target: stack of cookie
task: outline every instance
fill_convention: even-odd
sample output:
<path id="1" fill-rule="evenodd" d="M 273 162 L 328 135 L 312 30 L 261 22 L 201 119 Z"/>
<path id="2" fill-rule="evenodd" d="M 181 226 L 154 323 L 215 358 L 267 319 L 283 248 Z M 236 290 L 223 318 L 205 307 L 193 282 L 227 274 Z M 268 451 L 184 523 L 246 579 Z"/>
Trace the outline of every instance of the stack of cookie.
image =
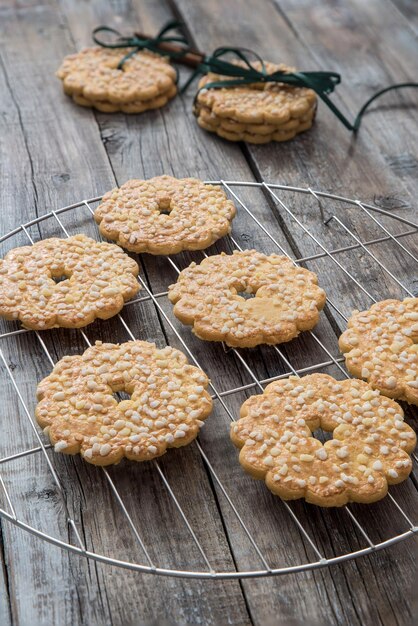
<path id="1" fill-rule="evenodd" d="M 160 108 L 177 94 L 177 74 L 167 58 L 146 50 L 138 52 L 123 62 L 124 57 L 132 50 L 128 48 L 113 49 L 97 47 L 85 49 L 78 53 L 66 57 L 56 75 L 63 81 L 64 92 L 72 97 L 77 104 L 88 107 L 92 107 L 104 112 L 140 113 L 147 110 Z"/>
<path id="2" fill-rule="evenodd" d="M 201 127 L 231 141 L 246 141 L 250 143 L 263 144 L 272 141 L 286 141 L 311 127 L 314 119 L 318 98 L 313 90 L 277 82 L 256 83 L 240 86 L 231 86 L 224 88 L 204 89 L 211 83 L 228 80 L 231 78 L 208 72 L 199 82 L 199 88 L 194 107 L 194 112 Z M 265 67 L 268 74 L 278 71 L 295 71 L 284 65 L 277 65 L 266 62 Z M 257 63 L 253 66 L 260 71 L 261 63 Z"/>

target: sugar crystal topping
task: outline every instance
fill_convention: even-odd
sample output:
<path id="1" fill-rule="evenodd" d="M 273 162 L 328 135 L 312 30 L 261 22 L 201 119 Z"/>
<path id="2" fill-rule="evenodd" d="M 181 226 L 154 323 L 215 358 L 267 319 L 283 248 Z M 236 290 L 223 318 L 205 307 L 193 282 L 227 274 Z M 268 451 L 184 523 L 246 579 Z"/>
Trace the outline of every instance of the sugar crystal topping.
<path id="1" fill-rule="evenodd" d="M 394 401 L 381 395 L 365 382 L 352 379 L 339 382 L 325 374 L 314 374 L 301 378 L 295 376 L 269 384 L 262 395 L 252 396 L 241 406 L 241 419 L 231 426 L 231 440 L 241 449 L 240 462 L 248 472 L 259 478 L 264 478 L 269 489 L 284 499 L 304 498 L 308 501 L 323 506 L 339 506 L 349 501 L 370 502 L 383 498 L 387 491 L 387 484 L 400 482 L 408 476 L 412 467 L 410 455 L 416 444 L 416 434 L 404 421 L 402 408 Z M 333 432 L 333 438 L 323 443 L 311 435 L 318 428 Z"/>
<path id="2" fill-rule="evenodd" d="M 395 300 L 381 301 L 371 306 L 370 310 L 359 312 L 355 310 L 348 323 L 348 327 L 339 340 L 340 348 L 345 355 L 348 370 L 355 376 L 366 380 L 383 394 L 418 405 L 418 298 L 407 298 L 403 301 Z"/>
<path id="3" fill-rule="evenodd" d="M 316 274 L 296 266 L 286 257 L 273 254 L 268 256 L 253 250 L 235 251 L 232 255 L 221 254 L 208 257 L 199 264 L 193 263 L 180 273 L 177 282 L 169 287 L 169 300 L 175 304 L 174 313 L 184 323 L 193 325 L 193 331 L 200 338 L 217 341 L 223 341 L 232 346 L 250 347 L 263 343 L 280 343 L 294 338 L 300 331 L 312 328 L 318 322 L 319 312 L 325 304 L 325 292 L 318 287 Z M 244 298 L 242 292 L 255 297 Z"/>
<path id="4" fill-rule="evenodd" d="M 38 422 L 49 435 L 56 451 L 72 454 L 80 452 L 84 459 L 93 464 L 106 465 L 119 462 L 123 457 L 138 461 L 149 460 L 163 454 L 167 448 L 184 446 L 194 439 L 212 408 L 212 400 L 206 390 L 209 380 L 202 370 L 189 364 L 183 353 L 170 347 L 159 349 L 153 344 L 142 341 L 131 341 L 120 345 L 97 342 L 81 355 L 65 357 L 58 362 L 50 375 L 39 384 L 37 394 L 39 401 L 35 412 Z M 130 399 L 118 401 L 114 394 L 121 391 L 130 394 Z"/>
<path id="5" fill-rule="evenodd" d="M 230 232 L 230 223 L 235 215 L 235 207 L 220 187 L 213 185 L 206 185 L 201 181 L 193 178 L 179 179 L 165 175 L 146 180 L 131 180 L 107 193 L 95 213 L 95 219 L 100 225 L 100 231 L 106 237 L 116 241 L 123 247 L 134 252 L 148 252 L 152 254 L 172 254 L 185 250 L 197 250 L 206 248 L 219 238 Z"/>
<path id="6" fill-rule="evenodd" d="M 66 239 L 52 238 L 39 241 L 33 245 L 12 249 L 0 263 L 0 314 L 8 319 L 18 319 L 28 328 L 43 329 L 59 326 L 77 328 L 89 324 L 97 317 L 106 319 L 118 313 L 123 306 L 124 302 L 136 294 L 140 288 L 137 278 L 138 264 L 114 244 L 96 241 L 83 235 L 77 235 Z"/>

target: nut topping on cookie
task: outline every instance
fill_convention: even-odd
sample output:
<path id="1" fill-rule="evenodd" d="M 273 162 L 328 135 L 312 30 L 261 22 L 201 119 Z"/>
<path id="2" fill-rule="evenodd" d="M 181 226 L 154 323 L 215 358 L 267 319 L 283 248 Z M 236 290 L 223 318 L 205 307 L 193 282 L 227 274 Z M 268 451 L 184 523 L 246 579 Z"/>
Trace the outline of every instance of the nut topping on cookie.
<path id="1" fill-rule="evenodd" d="M 36 417 L 39 424 L 47 432 L 56 451 L 71 454 L 80 453 L 86 461 L 98 465 L 117 464 L 123 457 L 137 461 L 149 460 L 164 454 L 167 448 L 187 445 L 196 437 L 202 424 L 212 410 L 212 400 L 206 390 L 209 380 L 202 370 L 189 364 L 183 353 L 171 347 L 157 349 L 155 344 L 141 341 L 131 341 L 119 345 L 98 343 L 78 356 L 66 356 L 57 363 L 51 374 L 39 384 L 37 394 L 39 402 L 36 409 Z M 130 399 L 118 402 L 113 394 L 123 391 L 131 395 Z"/>
<path id="2" fill-rule="evenodd" d="M 193 332 L 202 339 L 213 341 L 225 341 L 229 346 L 252 347 L 263 343 L 274 344 L 290 341 L 302 331 L 313 328 L 325 303 L 325 292 L 317 286 L 317 276 L 308 270 L 295 266 L 287 257 L 274 254 L 267 256 L 254 250 L 236 251 L 231 255 L 222 254 L 207 257 L 198 265 L 194 263 L 180 273 L 177 282 L 169 287 L 169 300 L 175 304 L 174 313 L 183 323 L 193 325 Z M 242 297 L 239 293 L 254 294 L 253 298 Z"/>
<path id="3" fill-rule="evenodd" d="M 122 309 L 124 302 L 135 295 L 139 289 L 137 277 L 139 269 L 137 263 L 115 245 L 96 241 L 83 235 L 77 235 L 66 239 L 54 238 L 42 240 L 33 245 L 12 249 L 0 263 L 0 314 L 8 319 L 19 319 L 25 327 L 33 329 L 44 329 L 56 327 L 79 328 L 91 323 L 97 318 L 107 319 L 115 315 Z"/>
<path id="4" fill-rule="evenodd" d="M 231 221 L 235 215 L 236 209 L 220 187 L 212 185 L 206 185 L 201 181 L 193 178 L 179 179 L 164 175 L 147 180 L 131 180 L 107 193 L 95 213 L 95 220 L 100 226 L 100 231 L 103 236 L 114 241 L 130 251 L 164 255 L 177 253 L 183 250 L 200 250 L 212 245 L 215 241 L 229 233 L 231 229 Z"/>
<path id="5" fill-rule="evenodd" d="M 125 61 L 119 70 L 118 65 L 130 50 L 125 48 L 121 49 L 113 49 L 99 47 L 85 49 L 78 53 L 67 56 L 56 74 L 62 80 L 65 93 L 73 97 L 74 101 L 83 106 L 89 106 L 105 112 L 122 111 L 126 113 L 137 113 L 164 106 L 176 93 L 176 73 L 167 58 L 146 50 L 140 51 Z"/>
<path id="6" fill-rule="evenodd" d="M 345 354 L 347 369 L 352 375 L 366 380 L 383 394 L 396 399 L 405 400 L 410 403 L 418 405 L 418 298 L 407 298 L 403 301 L 395 300 L 381 301 L 371 306 L 369 310 L 360 312 L 354 311 L 348 322 L 348 329 L 340 336 L 339 343 L 340 349 Z"/>
<path id="7" fill-rule="evenodd" d="M 241 449 L 239 459 L 244 469 L 256 478 L 264 479 L 268 488 L 275 494 L 286 500 L 304 498 L 309 502 L 322 506 L 340 506 L 350 501 L 367 503 L 377 501 L 386 495 L 388 484 L 398 483 L 406 479 L 412 468 L 410 455 L 416 444 L 416 434 L 404 421 L 402 408 L 394 401 L 381 395 L 365 382 L 353 379 L 338 381 L 325 374 L 314 374 L 302 378 L 292 377 L 269 384 L 262 395 L 252 396 L 241 407 L 241 418 L 231 426 L 231 437 L 234 444 Z M 333 438 L 323 444 L 311 435 L 318 428 L 333 432 Z"/>
<path id="8" fill-rule="evenodd" d="M 194 112 L 201 127 L 231 141 L 246 141 L 252 143 L 266 143 L 272 141 L 286 141 L 311 127 L 315 115 L 317 100 L 315 92 L 308 88 L 273 82 L 255 83 L 242 86 L 229 86 L 225 88 L 205 89 L 205 86 L 211 83 L 230 79 L 230 77 L 218 75 L 210 72 L 200 80 L 198 93 L 194 108 Z M 291 67 L 265 62 L 265 67 L 269 74 L 279 70 L 294 71 Z M 254 67 L 261 70 L 261 63 L 255 62 Z"/>

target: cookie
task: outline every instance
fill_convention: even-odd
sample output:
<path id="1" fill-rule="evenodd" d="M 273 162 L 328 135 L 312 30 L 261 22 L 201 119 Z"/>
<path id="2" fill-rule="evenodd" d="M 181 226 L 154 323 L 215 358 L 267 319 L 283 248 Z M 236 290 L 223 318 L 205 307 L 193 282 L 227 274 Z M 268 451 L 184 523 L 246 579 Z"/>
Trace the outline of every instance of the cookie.
<path id="1" fill-rule="evenodd" d="M 140 51 L 125 61 L 119 70 L 117 65 L 131 50 L 127 48 L 115 49 L 97 47 L 84 49 L 80 52 L 66 57 L 56 74 L 63 82 L 64 92 L 72 97 L 74 101 L 83 106 L 90 106 L 106 112 L 123 111 L 127 113 L 136 113 L 163 106 L 176 94 L 177 74 L 167 58 L 146 50 Z"/>
<path id="2" fill-rule="evenodd" d="M 244 141 L 255 144 L 264 144 L 273 141 L 281 142 L 290 140 L 298 134 L 310 128 L 312 124 L 312 120 L 299 125 L 297 129 L 289 130 L 278 130 L 270 134 L 264 134 L 262 133 L 256 134 L 249 132 L 235 132 L 225 129 L 224 126 L 213 127 L 198 118 L 198 123 L 202 128 L 211 132 L 215 132 L 219 136 L 230 141 Z"/>
<path id="3" fill-rule="evenodd" d="M 200 428 L 212 409 L 212 399 L 206 390 L 209 380 L 202 370 L 189 364 L 183 353 L 170 347 L 159 349 L 154 344 L 142 341 L 131 341 L 120 345 L 98 342 L 81 355 L 66 356 L 56 364 L 51 374 L 40 383 L 37 390 L 38 404 L 36 408 L 36 417 L 39 424 L 49 436 L 56 452 L 68 454 L 80 454 L 87 462 L 102 466 L 118 463 L 123 457 L 137 461 L 150 460 L 162 455 L 168 448 L 185 446 L 197 436 Z M 122 391 L 131 395 L 129 399 L 118 402 L 114 394 Z"/>
<path id="4" fill-rule="evenodd" d="M 107 319 L 115 315 L 122 309 L 124 302 L 135 295 L 140 288 L 137 277 L 139 269 L 137 263 L 115 245 L 96 241 L 83 235 L 77 235 L 66 239 L 52 238 L 43 240 L 32 245 L 13 249 L 0 262 L 0 315 L 10 320 L 19 319 L 24 327 L 38 330 L 56 327 L 79 328 L 91 323 L 97 318 Z"/>
<path id="5" fill-rule="evenodd" d="M 214 127 L 214 128 L 220 126 L 226 130 L 237 133 L 242 132 L 247 132 L 259 135 L 268 135 L 273 133 L 277 130 L 293 130 L 297 128 L 301 121 L 307 121 L 312 118 L 313 113 L 311 112 L 300 118 L 291 119 L 278 125 L 262 123 L 260 124 L 244 124 L 228 118 L 219 117 L 211 111 L 205 107 L 201 107 L 199 114 L 199 119 Z"/>
<path id="6" fill-rule="evenodd" d="M 164 255 L 174 254 L 184 250 L 202 250 L 230 232 L 232 220 L 236 212 L 233 202 L 228 200 L 221 187 L 206 184 L 194 178 L 178 179 L 165 175 L 146 180 L 131 180 L 105 194 L 94 215 L 102 235 L 130 251 Z"/>
<path id="7" fill-rule="evenodd" d="M 140 113 L 149 110 L 160 108 L 166 104 L 176 93 L 176 87 L 173 86 L 169 91 L 153 99 L 145 101 L 136 101 L 123 104 L 119 104 L 103 101 L 91 101 L 79 95 L 75 94 L 72 97 L 75 103 L 85 107 L 94 108 L 102 112 L 110 113 L 120 111 L 126 113 Z"/>
<path id="8" fill-rule="evenodd" d="M 244 140 L 254 143 L 266 143 L 270 141 L 285 141 L 306 130 L 312 125 L 317 105 L 317 97 L 313 90 L 281 83 L 268 82 L 214 89 L 204 89 L 210 83 L 230 79 L 230 77 L 209 73 L 199 81 L 199 89 L 193 109 L 200 126 L 225 138 L 234 141 Z M 278 70 L 294 71 L 287 66 L 265 63 L 267 72 L 272 73 Z M 254 64 L 259 71 L 262 65 L 258 62 Z"/>
<path id="9" fill-rule="evenodd" d="M 224 341 L 227 345 L 239 347 L 253 347 L 261 343 L 274 344 L 289 341 L 298 335 L 300 331 L 311 329 L 315 326 L 326 299 L 325 292 L 317 286 L 317 275 L 303 268 L 297 267 L 286 257 L 273 254 L 268 256 L 253 250 L 244 250 L 228 255 L 223 253 L 206 258 L 198 265 L 194 262 L 179 274 L 177 282 L 169 287 L 168 297 L 174 305 L 174 313 L 180 321 L 193 326 L 193 331 L 199 338 L 211 341 Z"/>
<path id="10" fill-rule="evenodd" d="M 366 380 L 383 394 L 392 398 L 403 400 L 418 406 L 418 298 L 407 298 L 403 301 L 395 300 L 385 300 L 372 305 L 370 309 L 362 312 L 354 311 L 348 322 L 348 329 L 340 336 L 339 347 L 345 355 L 347 369 L 352 375 Z"/>
<path id="11" fill-rule="evenodd" d="M 386 495 L 388 486 L 406 480 L 412 468 L 410 455 L 416 444 L 416 434 L 404 421 L 402 408 L 393 400 L 381 395 L 365 382 L 353 379 L 338 381 L 325 374 L 314 374 L 302 378 L 292 377 L 269 384 L 262 395 L 252 396 L 241 406 L 241 417 L 231 428 L 231 439 L 240 450 L 239 460 L 244 469 L 256 478 L 263 479 L 270 490 L 285 500 L 304 498 L 308 502 L 326 507 L 340 506 L 350 501 L 369 503 L 377 501 Z M 311 435 L 317 428 L 332 432 L 333 438 L 323 444 Z"/>
<path id="12" fill-rule="evenodd" d="M 199 125 L 206 130 L 217 133 L 220 136 L 231 141 L 246 141 L 250 143 L 267 143 L 271 141 L 286 141 L 291 139 L 297 134 L 309 129 L 312 125 L 315 114 L 315 109 L 311 110 L 305 115 L 299 118 L 292 118 L 287 121 L 277 125 L 264 123 L 256 124 L 244 124 L 228 118 L 219 117 L 204 106 L 199 111 L 197 119 Z"/>

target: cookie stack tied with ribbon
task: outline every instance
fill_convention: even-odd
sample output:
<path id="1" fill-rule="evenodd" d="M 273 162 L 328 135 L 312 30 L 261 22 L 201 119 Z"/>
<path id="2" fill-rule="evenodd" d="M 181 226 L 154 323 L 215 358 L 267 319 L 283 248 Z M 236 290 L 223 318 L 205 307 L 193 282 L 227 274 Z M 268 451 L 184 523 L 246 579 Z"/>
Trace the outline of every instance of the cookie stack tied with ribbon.
<path id="1" fill-rule="evenodd" d="M 194 112 L 201 127 L 229 140 L 263 144 L 273 141 L 286 141 L 311 127 L 314 120 L 317 104 L 317 97 L 321 99 L 347 129 L 354 132 L 358 131 L 364 114 L 372 102 L 382 95 L 389 91 L 407 87 L 418 87 L 418 83 L 399 83 L 385 88 L 375 93 L 364 104 L 352 123 L 328 97 L 342 80 L 338 73 L 326 71 L 298 71 L 285 65 L 277 65 L 265 61 L 253 51 L 244 48 L 222 47 L 217 49 L 209 56 L 201 54 L 201 63 L 197 65 L 195 73 L 182 89 L 184 92 L 197 74 L 203 74 L 194 102 Z"/>
<path id="2" fill-rule="evenodd" d="M 194 112 L 201 127 L 231 141 L 245 141 L 251 143 L 260 144 L 276 141 L 280 142 L 290 140 L 298 134 L 311 128 L 315 115 L 317 104 L 317 98 L 314 90 L 301 86 L 296 86 L 279 82 L 259 82 L 231 85 L 228 77 L 209 72 L 199 81 L 199 89 L 194 106 Z M 293 69 L 284 65 L 276 65 L 272 63 L 257 61 L 251 66 L 260 72 L 264 69 L 270 76 L 277 72 L 293 72 Z M 225 87 L 211 88 L 225 81 Z M 235 64 L 245 67 L 244 62 L 238 60 Z"/>
<path id="3" fill-rule="evenodd" d="M 57 76 L 62 80 L 65 93 L 81 106 L 92 107 L 104 112 L 140 113 L 152 109 L 160 108 L 177 94 L 177 72 L 170 63 L 170 58 L 185 53 L 187 40 L 181 36 L 169 36 L 165 34 L 179 25 L 175 22 L 169 22 L 154 38 L 145 38 L 135 35 L 124 37 L 114 29 L 103 26 L 96 28 L 93 32 L 93 39 L 100 47 L 88 48 L 66 57 L 57 72 Z M 179 47 L 175 53 L 161 52 L 159 46 L 163 43 L 171 41 L 179 42 L 185 47 Z M 98 34 L 104 32 L 117 38 L 110 41 L 99 39 Z"/>

